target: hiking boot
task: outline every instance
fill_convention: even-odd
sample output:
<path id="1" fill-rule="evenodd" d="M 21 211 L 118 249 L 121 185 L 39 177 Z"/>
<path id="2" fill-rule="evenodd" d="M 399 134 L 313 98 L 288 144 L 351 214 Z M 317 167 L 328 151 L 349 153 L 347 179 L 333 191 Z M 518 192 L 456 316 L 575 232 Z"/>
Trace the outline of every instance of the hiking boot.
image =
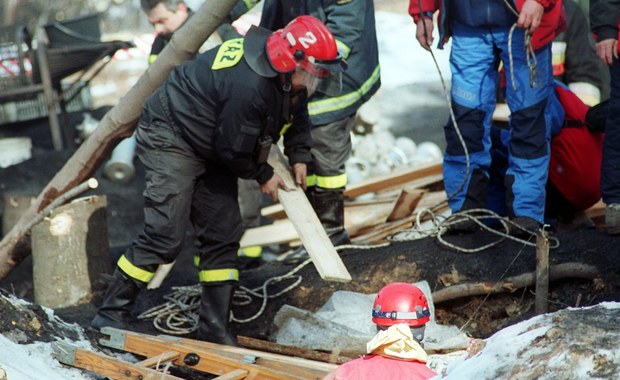
<path id="1" fill-rule="evenodd" d="M 608 234 L 612 235 L 616 235 L 620 234 L 620 203 L 612 203 L 607 205 L 605 211 L 605 218 L 607 230 Z"/>
<path id="2" fill-rule="evenodd" d="M 535 234 L 540 227 L 539 223 L 533 219 L 528 217 L 518 216 L 511 219 L 512 223 L 509 227 L 509 234 L 515 237 L 522 238 L 528 237 L 532 234 Z"/>

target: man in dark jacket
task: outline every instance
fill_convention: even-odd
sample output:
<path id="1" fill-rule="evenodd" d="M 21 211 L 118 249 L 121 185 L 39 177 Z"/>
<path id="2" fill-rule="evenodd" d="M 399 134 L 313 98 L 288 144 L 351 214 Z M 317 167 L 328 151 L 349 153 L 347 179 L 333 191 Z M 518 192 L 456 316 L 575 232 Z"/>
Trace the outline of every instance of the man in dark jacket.
<path id="1" fill-rule="evenodd" d="M 277 201 L 279 189 L 286 189 L 284 182 L 266 161 L 271 146 L 284 133 L 284 145 L 297 185 L 306 188 L 306 165 L 310 160 L 310 125 L 307 112 L 307 95 L 313 92 L 318 82 L 344 70 L 346 64 L 339 54 L 332 33 L 318 20 L 307 15 L 296 19 L 282 29 L 272 33 L 268 29 L 253 27 L 244 38 L 230 40 L 175 68 L 166 81 L 146 102 L 136 133 L 138 155 L 146 170 L 145 207 L 145 226 L 143 231 L 118 261 L 114 278 L 91 325 L 98 329 L 107 326 L 125 328 L 128 314 L 138 293 L 153 277 L 158 265 L 173 262 L 180 252 L 188 221 L 192 223 L 200 256 L 199 279 L 203 287 L 199 315 L 198 339 L 235 346 L 236 340 L 229 327 L 229 317 L 233 292 L 239 278 L 236 255 L 242 231 L 237 198 L 237 178 L 254 179 L 259 183 L 262 192 Z"/>
<path id="2" fill-rule="evenodd" d="M 608 115 L 605 131 L 605 139 L 603 149 L 603 158 L 601 172 L 601 195 L 606 207 L 606 221 L 608 233 L 613 234 L 620 234 L 620 65 L 618 45 L 620 25 L 620 0 L 592 0 L 590 4 L 590 16 L 591 30 L 596 36 L 595 48 L 598 56 L 609 68 L 611 80 L 611 86 Z"/>

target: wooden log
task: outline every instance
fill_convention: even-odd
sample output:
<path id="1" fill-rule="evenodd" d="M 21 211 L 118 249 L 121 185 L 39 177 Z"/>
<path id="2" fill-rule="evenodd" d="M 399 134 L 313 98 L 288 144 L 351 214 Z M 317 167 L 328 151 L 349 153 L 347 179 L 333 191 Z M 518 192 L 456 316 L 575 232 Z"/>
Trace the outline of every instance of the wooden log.
<path id="1" fill-rule="evenodd" d="M 36 303 L 52 308 L 66 307 L 90 301 L 94 284 L 101 279 L 100 274 L 112 272 L 111 262 L 109 258 L 109 246 L 107 230 L 106 212 L 107 200 L 105 196 L 93 196 L 77 199 L 66 205 L 56 208 L 50 215 L 32 229 L 34 299 Z"/>
<path id="2" fill-rule="evenodd" d="M 504 292 L 513 292 L 520 288 L 531 286 L 535 283 L 535 272 L 531 272 L 507 278 L 498 282 L 489 282 L 471 283 L 455 285 L 433 292 L 432 299 L 435 304 L 459 298 L 466 297 L 499 293 Z M 580 263 L 562 263 L 550 267 L 549 272 L 549 280 L 553 281 L 564 278 L 580 278 L 593 279 L 598 276 L 598 270 L 593 266 Z"/>
<path id="3" fill-rule="evenodd" d="M 245 379 L 248 375 L 248 371 L 239 369 L 230 372 L 226 374 L 213 378 L 213 380 L 236 380 Z"/>
<path id="4" fill-rule="evenodd" d="M 314 210 L 310 204 L 303 190 L 297 186 L 291 174 L 291 170 L 279 148 L 273 144 L 268 161 L 275 171 L 284 181 L 290 190 L 286 191 L 280 190 L 278 194 L 280 201 L 314 264 L 319 274 L 324 280 L 344 282 L 352 281 L 349 273 L 322 226 Z"/>
<path id="5" fill-rule="evenodd" d="M 537 231 L 536 238 L 536 274 L 535 297 L 535 314 L 543 314 L 548 312 L 548 302 L 547 302 L 549 290 L 549 244 L 547 232 L 541 228 Z"/>

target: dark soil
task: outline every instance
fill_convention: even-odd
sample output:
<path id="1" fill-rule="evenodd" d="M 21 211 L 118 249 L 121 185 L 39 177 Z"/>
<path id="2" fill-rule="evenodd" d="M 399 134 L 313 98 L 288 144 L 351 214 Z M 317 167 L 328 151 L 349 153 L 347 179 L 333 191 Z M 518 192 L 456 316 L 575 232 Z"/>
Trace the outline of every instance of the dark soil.
<path id="1" fill-rule="evenodd" d="M 476 282 L 495 282 L 511 276 L 534 271 L 536 263 L 535 248 L 507 240 L 494 247 L 478 253 L 462 253 L 443 247 L 434 237 L 418 240 L 392 243 L 386 246 L 363 249 L 352 249 L 341 252 L 341 256 L 353 279 L 350 283 L 327 282 L 321 279 L 314 267 L 310 264 L 297 272 L 304 279 L 297 287 L 277 298 L 269 300 L 266 309 L 258 319 L 246 324 L 234 324 L 233 329 L 240 335 L 268 339 L 275 314 L 284 303 L 314 312 L 321 307 L 335 290 L 347 290 L 364 293 L 376 293 L 383 285 L 396 281 L 414 282 L 426 280 L 434 291 L 453 283 Z M 617 257 L 619 238 L 609 236 L 604 230 L 585 229 L 573 232 L 552 234 L 559 242 L 559 247 L 551 250 L 550 259 L 551 265 L 569 262 L 577 262 L 593 265 L 598 268 L 601 277 L 593 281 L 581 279 L 563 279 L 550 283 L 549 311 L 575 306 L 588 306 L 607 300 L 620 301 L 620 261 Z M 437 319 L 439 323 L 463 326 L 472 337 L 486 338 L 501 328 L 532 316 L 534 300 L 533 289 L 520 289 L 512 293 L 471 297 L 436 304 Z M 136 176 L 131 182 L 124 184 L 109 181 L 98 171 L 95 175 L 101 185 L 91 193 L 107 195 L 108 200 L 107 216 L 110 247 L 110 259 L 113 263 L 142 228 L 142 207 L 143 171 L 136 159 Z M 0 170 L 0 192 L 4 195 L 37 195 L 73 153 L 69 151 L 55 152 L 46 147 L 35 147 L 33 158 L 23 163 Z M 160 289 L 143 291 L 136 302 L 135 315 L 165 302 L 164 296 L 170 293 L 173 286 L 192 285 L 197 284 L 197 274 L 193 265 L 191 243 L 187 248 Z M 0 282 L 0 287 L 27 300 L 33 300 L 31 261 L 28 257 Z M 267 279 L 288 273 L 294 268 L 275 261 L 241 272 L 241 285 L 251 288 L 261 286 Z M 55 311 L 63 320 L 87 327 L 101 300 L 103 288 L 98 289 L 90 303 Z M 494 238 L 487 231 L 472 234 L 451 236 L 452 241 L 467 246 L 475 247 Z M 254 314 L 260 307 L 261 300 L 255 299 L 252 304 L 234 307 L 233 311 L 238 318 L 245 318 Z M 159 333 L 149 321 L 139 320 L 133 326 L 138 332 Z M 270 295 L 289 285 L 290 280 L 269 287 Z"/>

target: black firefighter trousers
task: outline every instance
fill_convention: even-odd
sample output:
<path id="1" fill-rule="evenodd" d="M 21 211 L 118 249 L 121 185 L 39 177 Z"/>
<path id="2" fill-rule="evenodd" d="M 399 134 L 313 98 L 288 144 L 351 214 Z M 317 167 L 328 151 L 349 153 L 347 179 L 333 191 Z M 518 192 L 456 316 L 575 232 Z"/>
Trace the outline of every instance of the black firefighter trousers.
<path id="1" fill-rule="evenodd" d="M 177 127 L 159 119 L 152 119 L 145 113 L 138 126 L 136 136 L 138 155 L 146 170 L 144 197 L 144 229 L 117 264 L 122 271 L 134 279 L 146 283 L 153 277 L 158 265 L 172 262 L 180 254 L 189 226 L 193 227 L 196 247 L 200 256 L 199 277 L 202 284 L 209 285 L 238 280 L 237 253 L 242 232 L 241 220 L 237 198 L 237 177 L 222 164 L 217 164 L 198 157 L 184 139 Z"/>

